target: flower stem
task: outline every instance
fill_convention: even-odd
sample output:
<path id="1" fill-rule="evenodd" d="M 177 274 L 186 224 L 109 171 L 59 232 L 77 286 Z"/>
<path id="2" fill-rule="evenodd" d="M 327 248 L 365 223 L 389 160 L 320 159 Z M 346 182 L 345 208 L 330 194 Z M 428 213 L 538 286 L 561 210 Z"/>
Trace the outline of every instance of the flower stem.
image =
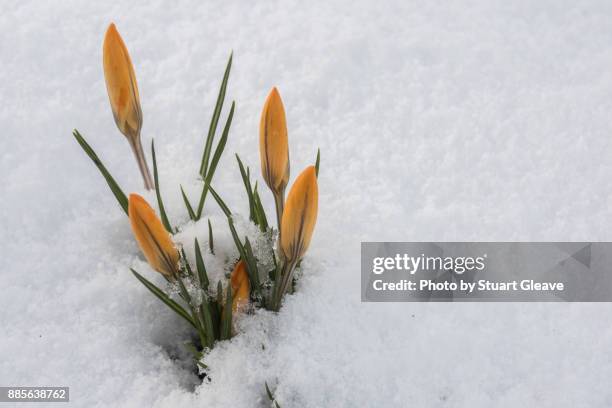
<path id="1" fill-rule="evenodd" d="M 297 262 L 296 260 L 288 261 L 284 260 L 279 281 L 275 283 L 273 301 L 271 307 L 272 310 L 278 312 L 282 303 L 282 299 L 287 289 L 288 284 L 292 279 L 294 270 Z"/>
<path id="2" fill-rule="evenodd" d="M 280 233 L 282 217 L 284 209 L 284 190 L 283 190 L 278 193 L 279 194 L 275 193 L 273 194 L 275 202 L 276 211 L 277 219 L 277 225 L 279 233 L 279 239 L 280 237 Z"/>
<path id="3" fill-rule="evenodd" d="M 128 138 L 129 143 L 131 147 L 137 162 L 142 176 L 144 181 L 145 188 L 148 190 L 154 190 L 154 184 L 146 160 L 142 146 L 141 142 L 140 133 L 134 138 Z"/>
<path id="4" fill-rule="evenodd" d="M 284 209 L 284 189 L 277 193 L 273 193 L 275 203 L 277 219 L 278 238 L 277 243 L 277 253 L 280 260 L 284 266 L 285 261 L 285 257 L 282 250 L 281 245 L 281 227 L 282 217 Z"/>

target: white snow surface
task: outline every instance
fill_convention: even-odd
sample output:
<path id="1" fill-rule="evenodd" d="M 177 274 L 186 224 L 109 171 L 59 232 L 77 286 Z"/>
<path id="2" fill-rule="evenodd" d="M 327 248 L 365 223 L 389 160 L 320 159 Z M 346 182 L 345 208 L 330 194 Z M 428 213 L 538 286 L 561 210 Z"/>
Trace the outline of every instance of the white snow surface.
<path id="1" fill-rule="evenodd" d="M 143 1 L 4 1 L 0 18 L 0 245 L 3 261 L 0 301 L 0 386 L 69 385 L 72 407 L 269 407 L 263 383 L 269 383 L 281 407 L 612 407 L 612 305 L 575 303 L 369 304 L 360 302 L 360 241 L 524 241 L 612 240 L 612 114 L 612 3 L 605 1 L 311 1 Z M 190 330 L 130 274 L 129 266 L 162 283 L 142 259 L 126 219 L 100 175 L 70 135 L 74 127 L 82 132 L 126 192 L 143 192 L 140 176 L 127 144 L 114 125 L 103 81 L 101 47 L 104 30 L 114 20 L 129 49 L 136 69 L 144 115 L 143 141 L 146 147 L 155 138 L 163 193 L 172 223 L 187 223 L 178 185 L 182 183 L 193 202 L 200 186 L 196 176 L 206 131 L 227 57 L 234 50 L 234 62 L 223 119 L 232 98 L 238 103 L 228 145 L 214 183 L 234 210 L 246 216 L 245 196 L 233 153 L 238 152 L 259 181 L 258 120 L 265 97 L 272 86 L 278 86 L 285 104 L 289 128 L 292 178 L 315 159 L 317 146 L 322 152 L 318 222 L 299 287 L 277 316 L 264 311 L 240 320 L 240 335 L 219 345 L 206 358 L 212 381 L 201 385 L 190 369 L 182 344 Z M 219 236 L 219 250 L 232 251 L 225 220 L 210 197 L 205 208 Z M 207 242 L 207 225 L 185 225 L 184 238 Z M 272 196 L 262 188 L 264 204 L 272 216 Z"/>

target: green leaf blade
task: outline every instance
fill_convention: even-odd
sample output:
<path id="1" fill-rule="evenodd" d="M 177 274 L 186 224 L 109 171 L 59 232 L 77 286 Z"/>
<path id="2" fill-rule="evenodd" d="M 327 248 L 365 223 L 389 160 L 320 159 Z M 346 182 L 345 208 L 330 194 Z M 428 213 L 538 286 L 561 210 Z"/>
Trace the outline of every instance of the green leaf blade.
<path id="1" fill-rule="evenodd" d="M 215 255 L 214 254 L 214 248 L 213 233 L 211 224 L 210 219 L 208 219 L 208 223 L 209 241 L 209 247 L 211 254 Z"/>
<path id="2" fill-rule="evenodd" d="M 211 313 L 208 302 L 205 299 L 202 304 L 200 304 L 199 308 L 200 314 L 202 318 L 204 326 L 204 330 L 207 342 L 207 346 L 210 347 L 214 346 L 215 336 Z"/>
<path id="3" fill-rule="evenodd" d="M 270 401 L 274 401 L 274 398 L 272 393 L 266 381 L 265 383 L 265 387 L 267 395 Z"/>
<path id="4" fill-rule="evenodd" d="M 240 172 L 247 195 L 249 204 L 249 210 L 251 222 L 252 221 L 256 222 L 255 214 L 254 212 L 254 208 L 253 193 L 250 181 L 249 176 L 238 154 L 235 154 L 238 164 Z"/>
<path id="5" fill-rule="evenodd" d="M 260 294 L 260 285 L 259 274 L 257 266 L 257 262 L 252 250 L 252 247 L 248 238 L 245 238 L 244 251 L 244 259 L 247 265 L 247 270 L 249 277 L 252 289 L 255 293 Z"/>
<path id="6" fill-rule="evenodd" d="M 235 109 L 235 102 L 232 102 L 231 108 L 222 134 L 210 164 L 210 166 L 204 178 L 204 184 L 199 203 L 196 215 L 197 219 L 200 218 L 203 210 L 206 197 L 211 182 L 222 154 L 226 145 Z"/>
<path id="7" fill-rule="evenodd" d="M 196 220 L 196 215 L 188 199 L 182 186 L 181 184 L 180 188 L 183 200 L 188 213 L 191 220 Z"/>
<path id="8" fill-rule="evenodd" d="M 207 291 L 209 286 L 209 281 L 206 270 L 199 243 L 196 237 L 194 241 L 196 262 L 196 267 L 198 274 L 198 278 L 200 286 L 203 291 Z"/>
<path id="9" fill-rule="evenodd" d="M 254 209 L 255 215 L 258 221 L 258 225 L 259 225 L 262 232 L 266 232 L 268 230 L 269 226 L 265 212 L 259 194 L 257 190 L 257 186 L 256 184 L 253 195 L 254 203 Z"/>
<path id="10" fill-rule="evenodd" d="M 167 216 L 164 206 L 159 187 L 159 181 L 155 150 L 154 146 L 154 142 L 152 139 L 151 145 L 151 149 L 153 165 L 154 177 L 154 182 L 156 194 L 158 205 L 160 212 L 160 216 L 163 224 L 167 231 L 172 234 L 172 228 Z"/>
<path id="11" fill-rule="evenodd" d="M 183 259 L 185 267 L 185 271 L 187 272 L 187 276 L 193 278 L 194 275 L 190 265 L 187 259 L 186 254 L 183 248 L 181 248 L 180 251 L 180 253 Z M 182 283 L 182 281 L 178 280 Z"/>
<path id="12" fill-rule="evenodd" d="M 134 275 L 146 288 L 171 309 L 180 316 L 184 319 L 192 326 L 197 329 L 196 323 L 185 309 L 172 299 L 159 288 L 151 282 L 138 273 L 134 269 L 130 268 L 131 271 Z"/>
<path id="13" fill-rule="evenodd" d="M 229 208 L 214 189 L 213 188 L 212 186 L 209 186 L 209 191 L 210 189 L 211 194 L 218 204 L 221 209 L 228 218 L 231 217 L 232 214 Z"/>
<path id="14" fill-rule="evenodd" d="M 74 129 L 73 134 L 76 140 L 84 151 L 94 163 L 97 167 L 104 178 L 119 204 L 126 214 L 128 214 L 128 199 L 114 179 L 108 171 L 91 146 L 86 141 L 84 137 L 80 134 L 78 130 Z"/>
<path id="15" fill-rule="evenodd" d="M 226 294 L 226 298 L 225 305 L 223 309 L 222 321 L 221 332 L 221 340 L 231 339 L 232 313 L 232 289 L 230 284 L 228 283 Z"/>
<path id="16" fill-rule="evenodd" d="M 224 74 L 217 99 L 209 127 L 209 131 L 208 132 L 200 168 L 199 173 L 204 179 L 207 175 L 209 158 L 212 147 L 213 141 L 226 93 L 227 85 L 231 69 L 233 56 L 233 51 L 230 55 Z"/>

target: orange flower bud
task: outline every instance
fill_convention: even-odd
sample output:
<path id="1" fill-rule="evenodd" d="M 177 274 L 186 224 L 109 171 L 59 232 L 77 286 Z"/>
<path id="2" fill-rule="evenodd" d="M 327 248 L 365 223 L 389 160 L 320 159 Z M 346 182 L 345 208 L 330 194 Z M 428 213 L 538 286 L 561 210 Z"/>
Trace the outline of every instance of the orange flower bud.
<path id="1" fill-rule="evenodd" d="M 128 202 L 128 214 L 133 233 L 140 248 L 151 267 L 169 278 L 173 278 L 178 274 L 179 268 L 179 254 L 169 234 L 164 227 L 162 223 L 153 210 L 143 197 L 137 194 L 130 194 Z"/>
<path id="2" fill-rule="evenodd" d="M 103 64 L 104 72 L 109 99 L 115 121 L 120 131 L 128 138 L 136 138 L 140 133 L 142 125 L 142 113 L 139 98 L 138 88 L 132 63 L 126 47 L 114 24 L 112 22 L 106 32 L 103 47 Z"/>
<path id="3" fill-rule="evenodd" d="M 288 138 L 285 113 L 282 101 L 278 91 L 275 86 L 269 94 L 265 102 L 260 121 L 260 153 L 262 174 L 266 183 L 275 195 L 280 195 L 284 191 L 289 179 L 289 161 Z"/>
<path id="4" fill-rule="evenodd" d="M 140 137 L 140 133 L 142 126 L 142 114 L 137 83 L 132 63 L 126 47 L 114 24 L 111 23 L 105 35 L 103 47 L 103 65 L 108 95 L 115 122 L 122 134 L 126 136 L 133 151 L 143 178 L 146 189 L 150 190 L 154 188 L 154 184 L 142 148 Z"/>
<path id="5" fill-rule="evenodd" d="M 250 296 L 250 284 L 246 264 L 242 259 L 236 265 L 231 275 L 231 283 L 233 295 L 232 309 L 232 313 L 242 309 L 248 304 Z"/>
<path id="6" fill-rule="evenodd" d="M 298 176 L 289 192 L 282 217 L 281 226 L 280 242 L 282 251 L 286 259 L 291 262 L 295 262 L 301 258 L 308 248 L 316 222 L 318 207 L 318 189 L 316 171 L 314 166 L 309 166 Z"/>

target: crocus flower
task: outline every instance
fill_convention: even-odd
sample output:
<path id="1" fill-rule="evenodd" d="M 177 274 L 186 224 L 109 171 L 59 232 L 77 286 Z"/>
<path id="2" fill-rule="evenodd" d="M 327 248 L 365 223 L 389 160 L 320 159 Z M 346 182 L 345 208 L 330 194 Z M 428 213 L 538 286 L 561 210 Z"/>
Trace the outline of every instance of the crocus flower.
<path id="1" fill-rule="evenodd" d="M 115 121 L 120 131 L 128 138 L 135 138 L 140 132 L 142 125 L 142 113 L 139 98 L 138 88 L 133 66 L 127 49 L 121 37 L 114 24 L 110 24 L 105 34 L 103 49 L 103 60 L 104 72 L 109 99 Z"/>
<path id="2" fill-rule="evenodd" d="M 133 233 L 140 248 L 151 267 L 162 274 L 171 279 L 177 276 L 179 268 L 179 254 L 169 234 L 153 210 L 143 197 L 137 194 L 130 194 L 128 202 L 128 214 Z"/>
<path id="3" fill-rule="evenodd" d="M 143 151 L 140 139 L 140 133 L 143 121 L 138 89 L 135 73 L 128 51 L 115 25 L 111 23 L 106 32 L 103 47 L 103 65 L 107 91 L 115 122 L 120 131 L 128 140 L 135 155 L 147 189 L 153 189 L 153 184 Z"/>
<path id="4" fill-rule="evenodd" d="M 316 171 L 315 166 L 308 166 L 296 179 L 288 195 L 283 215 L 282 217 L 280 239 L 281 249 L 286 260 L 290 263 L 295 263 L 302 257 L 308 248 L 314 229 L 316 222 L 318 207 L 318 189 Z"/>
<path id="5" fill-rule="evenodd" d="M 275 196 L 284 194 L 284 190 L 289 180 L 289 157 L 287 128 L 284 107 L 278 90 L 274 87 L 269 94 L 265 102 L 260 121 L 260 153 L 262 174 L 265 181 Z"/>
<path id="6" fill-rule="evenodd" d="M 232 313 L 242 309 L 248 304 L 250 295 L 250 284 L 246 264 L 242 259 L 236 264 L 231 276 L 231 283 L 233 296 L 232 307 Z"/>

